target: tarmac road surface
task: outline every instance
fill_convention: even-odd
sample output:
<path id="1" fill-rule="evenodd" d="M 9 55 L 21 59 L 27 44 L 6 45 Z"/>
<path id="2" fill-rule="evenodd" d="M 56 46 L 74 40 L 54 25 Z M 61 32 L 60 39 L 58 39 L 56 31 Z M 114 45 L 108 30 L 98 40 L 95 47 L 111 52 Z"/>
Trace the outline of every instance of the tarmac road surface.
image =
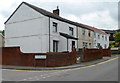
<path id="1" fill-rule="evenodd" d="M 115 57 L 107 61 L 99 63 L 95 65 L 91 65 L 89 66 L 76 68 L 72 69 L 59 70 L 55 70 L 39 71 L 32 71 L 16 70 L 2 70 L 2 80 L 5 81 L 27 81 L 27 83 L 31 82 L 32 81 L 118 81 L 118 58 Z"/>

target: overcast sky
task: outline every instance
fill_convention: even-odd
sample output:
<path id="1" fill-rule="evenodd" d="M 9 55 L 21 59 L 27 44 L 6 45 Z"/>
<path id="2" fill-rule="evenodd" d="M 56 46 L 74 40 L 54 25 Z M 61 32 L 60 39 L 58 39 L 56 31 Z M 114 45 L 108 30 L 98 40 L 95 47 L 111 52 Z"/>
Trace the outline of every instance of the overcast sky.
<path id="1" fill-rule="evenodd" d="M 14 11 L 22 1 L 24 1 L 39 7 L 49 11 L 52 12 L 53 9 L 57 9 L 56 8 L 58 4 L 60 11 L 60 16 L 73 21 L 89 25 L 100 29 L 104 29 L 113 30 L 118 29 L 118 1 L 120 0 L 89 0 L 89 3 L 88 0 L 1 0 L 0 3 L 0 30 L 3 30 L 4 28 L 4 23 Z"/>

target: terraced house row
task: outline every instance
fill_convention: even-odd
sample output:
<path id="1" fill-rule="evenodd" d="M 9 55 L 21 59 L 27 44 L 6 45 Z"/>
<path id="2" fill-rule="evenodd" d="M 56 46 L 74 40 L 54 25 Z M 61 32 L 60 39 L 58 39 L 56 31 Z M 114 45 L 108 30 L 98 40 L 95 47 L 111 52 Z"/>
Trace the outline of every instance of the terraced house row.
<path id="1" fill-rule="evenodd" d="M 40 53 L 51 52 L 55 52 L 72 51 L 73 48 L 79 49 L 80 48 L 86 47 L 87 48 L 97 48 L 100 46 L 103 48 L 108 48 L 109 46 L 109 35 L 107 34 L 103 31 L 93 27 L 83 24 L 71 21 L 61 17 L 59 16 L 60 11 L 58 7 L 56 10 L 53 10 L 53 13 L 47 11 L 25 2 L 22 2 L 18 7 L 8 19 L 5 23 L 5 47 L 11 47 L 20 46 L 21 51 L 27 53 Z"/>

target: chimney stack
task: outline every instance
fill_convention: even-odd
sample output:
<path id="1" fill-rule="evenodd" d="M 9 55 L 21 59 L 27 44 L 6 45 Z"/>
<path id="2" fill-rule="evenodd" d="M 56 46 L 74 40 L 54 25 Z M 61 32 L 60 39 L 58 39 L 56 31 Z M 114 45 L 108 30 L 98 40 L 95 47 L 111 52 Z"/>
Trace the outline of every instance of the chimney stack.
<path id="1" fill-rule="evenodd" d="M 58 5 L 56 10 L 53 10 L 53 14 L 59 15 L 59 10 L 60 12 Z"/>

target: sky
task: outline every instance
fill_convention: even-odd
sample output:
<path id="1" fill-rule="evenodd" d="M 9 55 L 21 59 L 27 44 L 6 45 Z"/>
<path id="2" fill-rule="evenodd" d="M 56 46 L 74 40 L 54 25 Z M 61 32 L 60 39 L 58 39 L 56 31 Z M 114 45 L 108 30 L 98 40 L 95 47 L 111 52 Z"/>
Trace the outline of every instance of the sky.
<path id="1" fill-rule="evenodd" d="M 114 30 L 118 29 L 118 2 L 119 0 L 87 0 L 0 0 L 0 30 L 6 29 L 3 27 L 5 27 L 4 23 L 15 10 L 19 5 L 23 1 L 31 4 L 46 10 L 51 12 L 59 6 L 60 12 L 60 16 L 67 19 L 72 21 L 77 22 L 95 27 L 99 29 Z"/>

